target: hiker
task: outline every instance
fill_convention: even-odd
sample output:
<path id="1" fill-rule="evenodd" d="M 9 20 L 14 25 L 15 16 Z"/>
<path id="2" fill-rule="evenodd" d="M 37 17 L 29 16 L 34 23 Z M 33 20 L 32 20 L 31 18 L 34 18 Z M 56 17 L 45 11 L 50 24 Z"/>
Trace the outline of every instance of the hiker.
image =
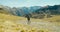
<path id="1" fill-rule="evenodd" d="M 28 24 L 30 24 L 30 17 L 27 13 L 25 16 L 27 19 L 28 20 Z"/>

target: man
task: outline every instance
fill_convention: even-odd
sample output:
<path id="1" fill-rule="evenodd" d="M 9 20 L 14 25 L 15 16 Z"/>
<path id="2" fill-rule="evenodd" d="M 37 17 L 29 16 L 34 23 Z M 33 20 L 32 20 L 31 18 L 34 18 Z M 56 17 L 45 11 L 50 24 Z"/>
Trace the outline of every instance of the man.
<path id="1" fill-rule="evenodd" d="M 28 24 L 30 24 L 30 17 L 27 13 L 25 16 L 27 19 L 28 20 Z"/>

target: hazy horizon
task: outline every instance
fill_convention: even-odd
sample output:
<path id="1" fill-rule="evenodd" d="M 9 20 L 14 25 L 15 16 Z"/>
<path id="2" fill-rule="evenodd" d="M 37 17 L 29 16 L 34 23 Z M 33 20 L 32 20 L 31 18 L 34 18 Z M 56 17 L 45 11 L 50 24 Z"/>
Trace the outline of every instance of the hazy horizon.
<path id="1" fill-rule="evenodd" d="M 53 5 L 60 5 L 60 0 L 0 0 L 0 5 L 2 5 L 12 7 L 25 7 L 36 6 L 40 6 Z"/>

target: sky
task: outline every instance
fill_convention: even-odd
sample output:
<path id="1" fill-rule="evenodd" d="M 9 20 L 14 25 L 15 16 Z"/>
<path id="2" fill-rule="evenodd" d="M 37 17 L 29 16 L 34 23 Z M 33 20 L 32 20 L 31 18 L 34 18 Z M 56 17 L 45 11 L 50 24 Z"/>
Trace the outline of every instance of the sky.
<path id="1" fill-rule="evenodd" d="M 0 0 L 0 5 L 8 6 L 13 7 L 25 7 L 36 6 L 40 6 L 53 5 L 60 5 L 60 0 Z"/>

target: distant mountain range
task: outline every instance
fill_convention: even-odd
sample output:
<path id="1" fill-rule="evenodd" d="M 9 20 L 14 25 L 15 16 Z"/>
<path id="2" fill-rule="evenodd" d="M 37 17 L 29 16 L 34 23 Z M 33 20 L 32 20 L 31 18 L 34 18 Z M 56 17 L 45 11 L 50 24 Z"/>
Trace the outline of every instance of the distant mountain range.
<path id="1" fill-rule="evenodd" d="M 18 7 L 17 9 L 16 7 L 11 8 L 7 6 L 4 6 L 2 5 L 0 6 L 0 13 L 2 12 L 2 13 L 5 13 L 5 12 L 9 14 L 10 13 L 14 15 L 21 16 L 25 14 L 28 14 L 34 12 L 36 10 L 41 8 L 40 6 L 33 6 L 33 7 Z M 1 11 L 1 10 L 3 10 Z M 2 11 L 3 11 L 3 12 Z"/>
<path id="2" fill-rule="evenodd" d="M 27 14 L 31 15 L 31 17 L 36 18 L 38 18 L 36 17 L 41 18 L 40 16 L 44 15 L 43 16 L 46 14 L 51 15 L 60 15 L 60 5 L 48 6 L 50 5 L 46 6 L 43 7 L 39 6 L 26 7 L 20 7 L 16 8 L 16 7 L 11 8 L 7 6 L 0 5 L 0 13 L 8 14 L 12 15 L 21 16 L 25 16 L 23 15 Z"/>

